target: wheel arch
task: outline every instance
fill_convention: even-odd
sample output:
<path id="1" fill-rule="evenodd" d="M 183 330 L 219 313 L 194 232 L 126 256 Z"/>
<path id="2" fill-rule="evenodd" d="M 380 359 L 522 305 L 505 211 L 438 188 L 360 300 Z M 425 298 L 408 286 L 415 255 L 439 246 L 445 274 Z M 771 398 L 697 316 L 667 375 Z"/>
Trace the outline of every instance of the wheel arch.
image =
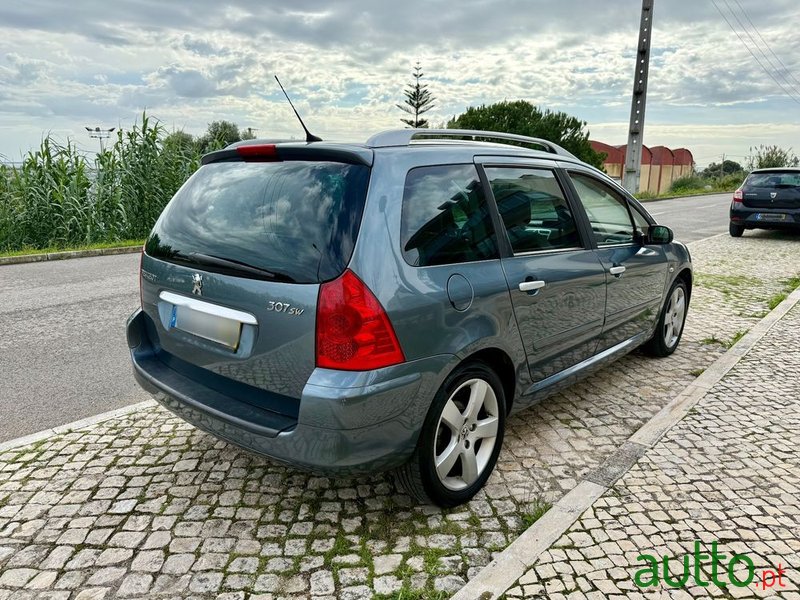
<path id="1" fill-rule="evenodd" d="M 691 299 L 693 280 L 693 275 L 691 269 L 685 268 L 679 272 L 675 280 L 681 280 L 686 284 L 687 290 L 687 294 L 690 301 Z"/>
<path id="2" fill-rule="evenodd" d="M 518 379 L 514 364 L 510 356 L 502 349 L 495 347 L 488 347 L 475 352 L 465 357 L 456 367 L 456 369 L 467 363 L 475 361 L 479 361 L 485 363 L 497 374 L 501 381 L 505 397 L 506 407 L 506 414 L 510 414 L 516 392 Z"/>

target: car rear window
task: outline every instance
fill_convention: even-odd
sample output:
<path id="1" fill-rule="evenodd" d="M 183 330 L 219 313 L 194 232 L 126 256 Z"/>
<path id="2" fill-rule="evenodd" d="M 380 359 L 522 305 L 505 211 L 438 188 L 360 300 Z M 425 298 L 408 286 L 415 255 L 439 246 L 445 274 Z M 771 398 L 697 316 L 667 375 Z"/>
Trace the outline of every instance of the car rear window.
<path id="1" fill-rule="evenodd" d="M 284 281 L 303 283 L 316 283 L 336 278 L 344 271 L 351 257 L 360 225 L 369 177 L 369 167 L 331 162 L 288 161 L 284 162 L 225 162 L 208 164 L 193 175 L 169 203 L 154 227 L 145 248 L 148 255 L 175 262 L 191 264 L 197 255 L 238 263 L 274 273 Z"/>
<path id="2" fill-rule="evenodd" d="M 786 172 L 753 173 L 748 177 L 745 185 L 748 187 L 769 188 L 787 188 L 800 187 L 800 172 L 794 171 Z"/>

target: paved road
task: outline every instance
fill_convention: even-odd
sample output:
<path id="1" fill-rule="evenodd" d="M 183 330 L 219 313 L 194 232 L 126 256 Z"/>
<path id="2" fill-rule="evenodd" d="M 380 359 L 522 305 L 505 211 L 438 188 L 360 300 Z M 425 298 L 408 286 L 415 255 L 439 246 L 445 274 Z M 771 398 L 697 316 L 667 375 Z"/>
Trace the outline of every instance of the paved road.
<path id="1" fill-rule="evenodd" d="M 647 209 L 656 219 L 661 224 L 666 225 L 674 230 L 676 239 L 685 242 L 695 241 L 728 231 L 728 213 L 732 197 L 732 193 L 703 196 L 648 202 L 644 204 Z"/>
<path id="2" fill-rule="evenodd" d="M 135 383 L 131 373 L 124 331 L 125 320 L 139 303 L 137 275 L 139 254 L 130 254 L 0 267 L 0 442 L 148 399 L 147 395 Z"/>
<path id="3" fill-rule="evenodd" d="M 138 304 L 137 254 L 0 267 L 0 442 L 134 403 L 149 398 L 133 381 L 124 333 L 125 320 Z M 730 194 L 647 203 L 647 207 L 660 222 L 673 228 L 678 239 L 689 242 L 727 231 L 727 210 Z"/>

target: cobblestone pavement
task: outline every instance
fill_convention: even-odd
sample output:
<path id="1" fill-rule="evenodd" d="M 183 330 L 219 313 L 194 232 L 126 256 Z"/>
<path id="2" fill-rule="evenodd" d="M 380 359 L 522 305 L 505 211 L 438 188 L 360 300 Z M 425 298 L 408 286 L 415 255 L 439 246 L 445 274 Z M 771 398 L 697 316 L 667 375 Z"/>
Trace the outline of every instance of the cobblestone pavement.
<path id="1" fill-rule="evenodd" d="M 509 598 L 622 598 L 657 597 L 686 598 L 708 596 L 732 598 L 769 597 L 800 600 L 800 416 L 800 308 L 798 304 L 709 393 L 572 526 L 505 595 Z M 640 582 L 654 584 L 640 589 L 633 580 L 637 572 L 651 565 L 639 555 L 650 555 L 660 561 L 669 556 L 669 570 L 674 586 L 684 577 L 684 557 L 694 555 L 696 539 L 703 563 L 697 578 L 697 558 L 688 559 L 690 574 L 684 586 L 672 588 L 664 582 L 662 562 L 657 583 L 649 571 L 640 573 Z M 740 588 L 729 577 L 733 555 L 745 555 L 752 563 L 754 579 Z M 751 573 L 746 560 L 740 558 L 731 569 L 738 582 L 745 583 Z M 714 584 L 710 553 L 715 542 L 721 556 L 716 579 L 727 587 Z"/>
<path id="2" fill-rule="evenodd" d="M 757 322 L 774 296 L 785 290 L 787 278 L 797 274 L 800 256 L 799 238 L 764 232 L 736 240 L 722 236 L 691 245 L 698 277 L 683 344 L 671 358 L 655 361 L 636 353 L 570 389 L 511 419 L 498 467 L 486 488 L 469 505 L 448 511 L 413 505 L 387 475 L 353 480 L 322 478 L 301 473 L 247 453 L 196 430 L 162 409 L 154 408 L 0 454 L 0 598 L 200 597 L 311 597 L 364 598 L 415 591 L 414 597 L 445 597 L 462 586 L 527 526 L 542 502 L 554 501 L 600 463 L 720 354 L 737 333 Z"/>

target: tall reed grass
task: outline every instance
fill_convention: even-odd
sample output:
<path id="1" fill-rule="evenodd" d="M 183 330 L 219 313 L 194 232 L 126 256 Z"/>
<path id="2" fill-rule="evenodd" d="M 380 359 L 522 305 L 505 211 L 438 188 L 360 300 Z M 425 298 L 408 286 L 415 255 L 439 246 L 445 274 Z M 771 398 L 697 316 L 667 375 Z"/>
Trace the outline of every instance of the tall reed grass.
<path id="1" fill-rule="evenodd" d="M 200 153 L 193 144 L 180 144 L 180 136 L 167 136 L 163 126 L 145 113 L 130 130 L 118 132 L 115 142 L 92 159 L 88 158 L 69 141 L 63 146 L 47 136 L 37 150 L 30 151 L 19 166 L 13 167 L 0 165 L 0 251 L 60 247 L 145 238 L 165 205 L 183 183 L 199 167 Z"/>

